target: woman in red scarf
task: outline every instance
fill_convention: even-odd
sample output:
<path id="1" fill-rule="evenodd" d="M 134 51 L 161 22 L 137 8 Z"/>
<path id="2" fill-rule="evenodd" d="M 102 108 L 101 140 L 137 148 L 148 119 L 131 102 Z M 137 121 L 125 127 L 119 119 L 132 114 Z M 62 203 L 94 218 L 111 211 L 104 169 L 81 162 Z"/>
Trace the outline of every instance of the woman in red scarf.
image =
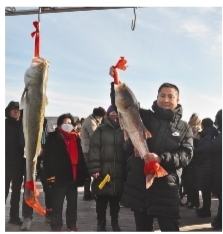
<path id="1" fill-rule="evenodd" d="M 65 197 L 67 201 L 66 216 L 66 223 L 68 231 L 77 231 L 76 223 L 77 219 L 77 186 L 83 186 L 85 180 L 87 176 L 87 169 L 83 155 L 80 143 L 79 135 L 74 131 L 74 127 L 75 123 L 72 115 L 68 113 L 60 116 L 57 121 L 57 128 L 54 132 L 49 133 L 46 143 L 43 159 L 44 170 L 46 174 L 48 182 L 52 185 L 52 210 L 50 226 L 53 231 L 61 231 L 63 223 L 62 218 L 63 205 Z"/>

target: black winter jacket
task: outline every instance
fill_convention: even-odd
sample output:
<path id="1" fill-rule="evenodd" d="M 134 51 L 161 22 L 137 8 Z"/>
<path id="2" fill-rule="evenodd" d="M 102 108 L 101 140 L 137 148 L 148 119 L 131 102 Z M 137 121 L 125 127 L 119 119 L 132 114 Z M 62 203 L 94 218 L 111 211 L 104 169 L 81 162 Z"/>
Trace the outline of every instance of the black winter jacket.
<path id="1" fill-rule="evenodd" d="M 179 104 L 175 110 L 165 110 L 157 106 L 156 101 L 155 100 L 152 107 L 153 111 L 149 110 L 140 109 L 140 115 L 144 125 L 152 133 L 152 138 L 147 140 L 148 146 L 150 151 L 155 153 L 163 159 L 160 164 L 168 173 L 167 177 L 155 178 L 152 186 L 148 189 L 146 189 L 146 185 L 145 176 L 143 172 L 144 162 L 141 158 L 135 157 L 132 155 L 128 162 L 128 176 L 125 184 L 121 201 L 124 205 L 136 210 L 142 211 L 146 208 L 149 215 L 160 216 L 172 218 L 179 218 L 179 186 L 182 172 L 182 168 L 189 164 L 193 154 L 193 134 L 190 126 L 185 122 L 181 120 L 182 114 L 182 108 Z"/>
<path id="2" fill-rule="evenodd" d="M 65 183 L 74 182 L 71 162 L 67 148 L 65 143 L 61 135 L 58 130 L 55 130 L 55 132 L 50 132 L 48 135 L 43 153 L 43 167 L 47 178 L 49 178 L 53 176 L 55 176 L 55 182 L 58 183 Z M 81 139 L 77 139 L 78 152 L 77 177 L 77 186 L 83 186 L 86 178 L 88 177 L 86 162 L 85 162 L 81 147 L 80 140 Z"/>
<path id="3" fill-rule="evenodd" d="M 98 195 L 110 195 L 108 196 L 120 195 L 122 194 L 125 178 L 125 171 L 126 163 L 125 154 L 122 148 L 123 147 L 124 139 L 123 131 L 121 129 L 119 125 L 115 125 L 111 123 L 109 119 L 105 119 L 104 124 L 100 125 L 93 133 L 90 140 L 89 155 L 87 164 L 90 175 L 99 172 L 101 176 L 97 179 L 94 179 L 92 185 L 92 192 Z M 107 173 L 111 178 L 100 191 L 98 187 L 99 183 L 103 180 Z"/>
<path id="4" fill-rule="evenodd" d="M 23 133 L 22 122 L 21 120 L 17 121 L 12 118 L 8 117 L 5 120 L 5 172 L 6 174 L 11 176 L 16 173 L 17 176 L 18 174 L 17 172 L 22 175 L 24 174 L 25 166 L 25 158 L 23 157 L 24 153 L 24 138 Z"/>
<path id="5" fill-rule="evenodd" d="M 222 194 L 222 132 L 220 132 L 217 137 L 213 139 L 210 143 L 202 146 L 197 147 L 194 151 L 195 151 L 195 154 L 199 153 L 209 153 L 213 155 L 213 168 L 214 172 L 213 179 L 213 183 L 212 192 L 219 195 Z"/>
<path id="6" fill-rule="evenodd" d="M 198 190 L 204 191 L 211 190 L 213 182 L 213 153 L 208 153 L 205 152 L 201 153 L 195 153 L 193 158 L 195 162 L 194 179 L 194 187 Z M 211 126 L 199 133 L 201 137 L 197 147 L 200 147 L 205 145 L 209 145 L 211 141 L 218 133 L 217 129 L 215 127 Z"/>

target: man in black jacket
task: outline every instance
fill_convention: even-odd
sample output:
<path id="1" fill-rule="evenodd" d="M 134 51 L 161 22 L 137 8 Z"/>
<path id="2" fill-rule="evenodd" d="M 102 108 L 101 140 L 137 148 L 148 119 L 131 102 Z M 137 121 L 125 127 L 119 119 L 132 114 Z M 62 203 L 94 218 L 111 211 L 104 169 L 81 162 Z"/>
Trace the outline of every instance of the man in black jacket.
<path id="1" fill-rule="evenodd" d="M 24 144 L 22 145 L 19 143 L 23 142 L 19 139 L 24 136 L 23 135 L 22 122 L 20 118 L 19 102 L 11 101 L 8 105 L 5 110 L 5 118 L 6 116 L 5 123 L 5 203 L 8 196 L 11 182 L 11 191 L 12 189 L 10 204 L 11 205 L 10 210 L 10 216 L 9 223 L 21 226 L 23 221 L 19 218 L 19 205 L 20 199 L 21 187 L 23 180 L 24 171 L 25 163 L 25 158 L 23 157 L 24 153 Z"/>
<path id="2" fill-rule="evenodd" d="M 145 162 L 139 157 L 135 157 L 133 149 L 128 163 L 127 181 L 124 186 L 121 202 L 124 206 L 129 207 L 134 211 L 136 226 L 137 231 L 153 231 L 153 218 L 157 218 L 159 225 L 161 231 L 179 231 L 178 219 L 180 218 L 179 213 L 179 206 L 180 202 L 179 195 L 179 186 L 182 172 L 182 168 L 189 164 L 193 154 L 193 134 L 191 128 L 186 122 L 181 120 L 182 114 L 182 107 L 179 103 L 179 89 L 174 84 L 164 83 L 159 87 L 157 99 L 152 106 L 152 110 L 147 110 L 141 109 L 139 110 L 142 121 L 145 126 L 152 134 L 152 138 L 147 139 L 147 143 L 150 151 L 151 152 Z M 146 179 L 143 171 L 144 163 L 148 160 L 156 160 L 168 173 L 168 175 L 160 178 L 155 178 L 151 187 L 146 190 Z M 112 82 L 111 87 L 111 98 L 113 106 L 115 99 L 114 85 Z M 126 143 L 126 149 L 133 148 L 129 139 Z"/>

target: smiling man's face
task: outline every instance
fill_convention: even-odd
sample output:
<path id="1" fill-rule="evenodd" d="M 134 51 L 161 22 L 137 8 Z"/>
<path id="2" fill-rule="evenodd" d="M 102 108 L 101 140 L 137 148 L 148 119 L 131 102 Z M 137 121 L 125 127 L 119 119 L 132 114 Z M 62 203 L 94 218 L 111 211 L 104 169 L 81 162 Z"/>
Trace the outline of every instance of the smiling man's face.
<path id="1" fill-rule="evenodd" d="M 170 109 L 172 110 L 176 108 L 179 102 L 179 97 L 178 93 L 176 89 L 167 87 L 163 87 L 160 91 L 157 97 L 157 105 L 162 108 L 165 109 Z"/>

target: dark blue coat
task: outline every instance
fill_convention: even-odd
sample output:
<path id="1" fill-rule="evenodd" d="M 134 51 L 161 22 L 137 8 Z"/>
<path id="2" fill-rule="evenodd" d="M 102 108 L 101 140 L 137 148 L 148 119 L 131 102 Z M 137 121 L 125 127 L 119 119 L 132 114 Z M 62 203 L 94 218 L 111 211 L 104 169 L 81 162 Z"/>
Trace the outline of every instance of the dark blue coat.
<path id="1" fill-rule="evenodd" d="M 213 182 L 213 153 L 209 153 L 204 152 L 200 153 L 195 153 L 194 156 L 195 165 L 194 172 L 194 186 L 197 190 L 204 191 L 211 190 Z M 211 126 L 200 132 L 200 140 L 197 146 L 197 147 L 201 147 L 207 145 L 209 145 L 211 141 L 218 133 L 217 129 L 215 127 Z"/>
<path id="2" fill-rule="evenodd" d="M 213 139 L 210 143 L 196 148 L 195 151 L 195 153 L 209 153 L 213 155 L 213 172 L 214 170 L 213 179 L 213 183 L 212 192 L 216 194 L 222 194 L 222 132 L 220 132 L 217 137 Z"/>
<path id="3" fill-rule="evenodd" d="M 5 172 L 8 176 L 12 177 L 14 175 L 18 175 L 18 173 L 22 176 L 24 175 L 25 167 L 25 158 L 23 157 L 24 153 L 24 145 L 25 147 L 24 138 L 22 124 L 21 120 L 17 121 L 12 118 L 8 117 L 5 120 Z"/>

